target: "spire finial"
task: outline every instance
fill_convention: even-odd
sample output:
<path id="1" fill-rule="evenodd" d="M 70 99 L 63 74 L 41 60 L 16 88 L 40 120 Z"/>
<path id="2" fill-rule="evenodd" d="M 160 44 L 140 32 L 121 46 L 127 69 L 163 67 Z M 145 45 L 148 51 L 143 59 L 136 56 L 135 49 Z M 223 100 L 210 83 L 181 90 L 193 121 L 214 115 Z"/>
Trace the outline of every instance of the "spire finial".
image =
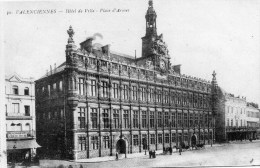
<path id="1" fill-rule="evenodd" d="M 74 43 L 73 37 L 74 33 L 74 29 L 73 31 L 71 24 L 68 31 L 67 29 L 68 36 L 69 34 L 68 43 Z"/>
<path id="2" fill-rule="evenodd" d="M 150 4 L 148 5 L 152 7 L 153 5 L 153 0 L 149 0 L 148 4 Z"/>
<path id="3" fill-rule="evenodd" d="M 212 76 L 213 76 L 213 79 L 216 79 L 216 73 L 214 69 Z"/>
<path id="4" fill-rule="evenodd" d="M 216 74 L 215 70 L 214 69 L 212 76 L 213 76 L 212 80 L 212 84 L 217 85 Z"/>

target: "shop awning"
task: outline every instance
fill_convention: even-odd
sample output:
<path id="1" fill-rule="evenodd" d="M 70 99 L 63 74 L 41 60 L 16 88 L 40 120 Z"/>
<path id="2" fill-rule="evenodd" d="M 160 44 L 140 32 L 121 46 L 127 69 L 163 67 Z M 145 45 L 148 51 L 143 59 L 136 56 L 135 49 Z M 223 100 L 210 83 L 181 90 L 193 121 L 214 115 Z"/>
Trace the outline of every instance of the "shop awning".
<path id="1" fill-rule="evenodd" d="M 23 140 L 11 141 L 7 141 L 7 148 L 8 150 L 17 149 L 29 149 L 42 147 L 39 145 L 38 144 L 35 139 L 32 140 Z"/>

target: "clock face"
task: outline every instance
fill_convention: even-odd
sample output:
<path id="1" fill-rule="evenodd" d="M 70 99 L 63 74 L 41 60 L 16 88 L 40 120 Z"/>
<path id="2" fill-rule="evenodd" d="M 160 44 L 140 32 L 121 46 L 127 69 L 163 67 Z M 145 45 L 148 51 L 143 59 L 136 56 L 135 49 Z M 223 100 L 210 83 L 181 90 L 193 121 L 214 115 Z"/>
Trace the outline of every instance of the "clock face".
<path id="1" fill-rule="evenodd" d="M 162 60 L 160 60 L 160 67 L 161 69 L 165 69 L 165 62 Z"/>

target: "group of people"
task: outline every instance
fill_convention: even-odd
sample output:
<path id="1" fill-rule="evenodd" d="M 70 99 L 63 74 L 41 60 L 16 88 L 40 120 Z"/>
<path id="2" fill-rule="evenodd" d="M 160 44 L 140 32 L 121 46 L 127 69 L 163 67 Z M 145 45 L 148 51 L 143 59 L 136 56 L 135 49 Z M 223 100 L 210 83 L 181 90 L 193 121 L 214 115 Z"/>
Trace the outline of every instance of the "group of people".
<path id="1" fill-rule="evenodd" d="M 149 153 L 149 158 L 156 158 L 156 154 L 155 150 L 153 151 L 150 150 Z"/>

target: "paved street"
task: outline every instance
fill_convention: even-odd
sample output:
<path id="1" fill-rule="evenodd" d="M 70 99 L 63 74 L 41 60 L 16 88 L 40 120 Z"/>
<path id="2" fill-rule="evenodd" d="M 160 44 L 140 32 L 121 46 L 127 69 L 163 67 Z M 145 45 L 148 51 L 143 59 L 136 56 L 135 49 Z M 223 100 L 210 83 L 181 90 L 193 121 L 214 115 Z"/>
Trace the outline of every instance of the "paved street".
<path id="1" fill-rule="evenodd" d="M 143 157 L 128 159 L 121 159 L 117 161 L 108 161 L 96 163 L 86 163 L 60 162 L 56 162 L 56 166 L 62 164 L 66 166 L 71 165 L 75 168 L 79 168 L 81 163 L 84 167 L 98 167 L 102 168 L 109 167 L 172 167 L 195 166 L 247 166 L 260 165 L 260 141 L 254 141 L 251 143 L 247 142 L 236 142 L 228 144 L 218 145 L 211 147 L 207 147 L 206 149 L 189 151 L 183 152 L 181 156 L 177 153 L 173 153 L 173 155 L 159 155 L 154 159 L 149 159 L 149 155 Z M 41 167 L 48 167 L 53 166 L 52 162 L 50 165 L 41 165 Z"/>

